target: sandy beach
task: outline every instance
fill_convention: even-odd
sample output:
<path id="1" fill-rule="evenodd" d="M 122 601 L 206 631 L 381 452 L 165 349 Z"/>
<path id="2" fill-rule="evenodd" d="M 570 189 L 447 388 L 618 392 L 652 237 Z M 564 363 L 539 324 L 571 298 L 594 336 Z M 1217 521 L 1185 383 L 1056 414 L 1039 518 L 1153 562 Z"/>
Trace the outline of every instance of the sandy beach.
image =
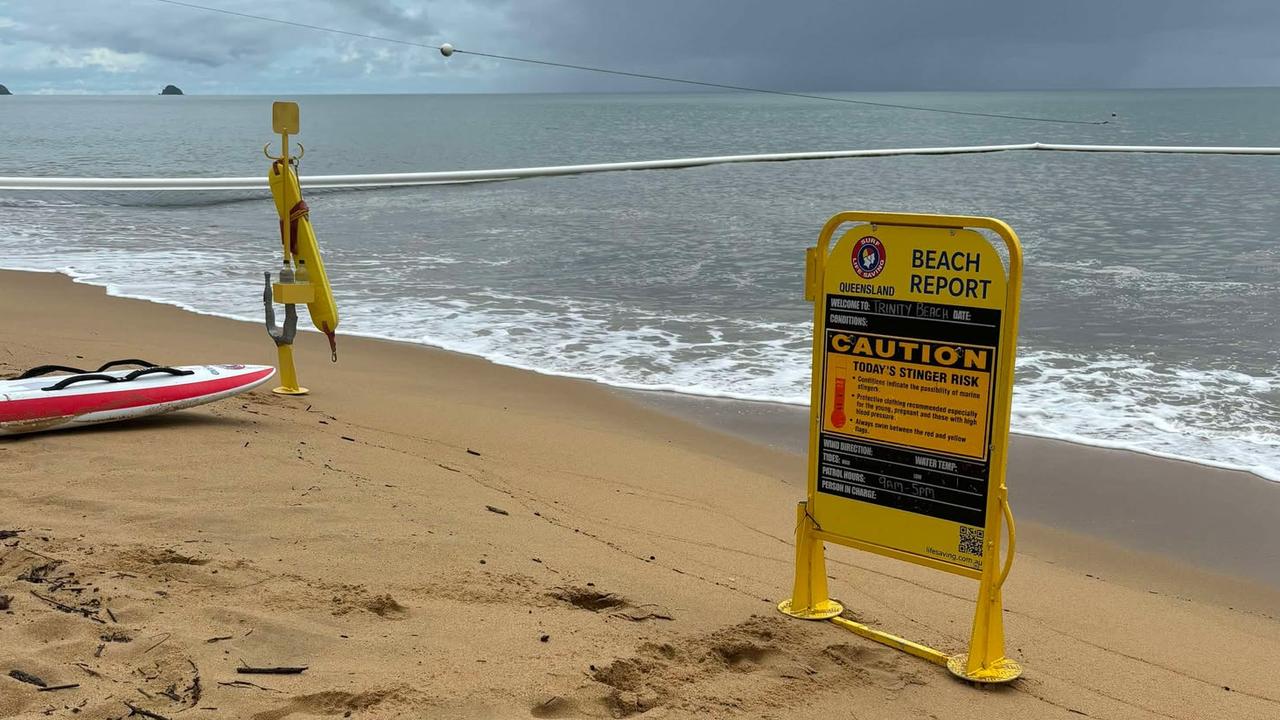
<path id="1" fill-rule="evenodd" d="M 330 364 L 324 337 L 308 332 L 298 342 L 299 374 L 313 395 L 288 399 L 265 391 L 151 420 L 0 441 L 0 595 L 12 596 L 0 617 L 0 717 L 167 718 L 443 717 L 848 718 L 1280 718 L 1280 483 L 1188 463 L 1019 436 L 1013 444 L 1008 486 L 1019 523 L 1019 553 L 1005 592 L 1008 652 L 1027 666 L 1023 680 L 987 691 L 956 682 L 944 670 L 823 623 L 784 618 L 773 607 L 790 592 L 794 504 L 804 496 L 804 459 L 794 451 L 796 411 L 643 398 L 582 381 L 545 376 L 409 344 L 340 337 L 340 363 Z M 0 376 L 41 364 L 141 357 L 168 364 L 275 361 L 262 326 L 196 315 L 168 306 L 116 298 L 58 275 L 0 272 Z M 853 618 L 950 652 L 964 651 L 977 587 L 972 581 L 842 548 L 828 550 L 831 589 Z M 242 675 L 240 666 L 307 666 L 299 675 Z M 44 691 L 9 676 L 13 669 L 72 688 Z"/>

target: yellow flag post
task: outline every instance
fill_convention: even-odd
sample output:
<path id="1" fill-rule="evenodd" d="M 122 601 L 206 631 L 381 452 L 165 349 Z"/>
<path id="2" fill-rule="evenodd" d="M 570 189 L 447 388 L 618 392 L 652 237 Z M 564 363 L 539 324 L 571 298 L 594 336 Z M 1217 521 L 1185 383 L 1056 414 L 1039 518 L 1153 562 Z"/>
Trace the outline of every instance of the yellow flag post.
<path id="1" fill-rule="evenodd" d="M 1015 232 L 1000 220 L 979 217 L 851 212 L 832 216 L 806 256 L 806 298 L 814 302 L 813 368 L 807 498 L 797 509 L 795 581 L 791 598 L 779 605 L 779 611 L 802 619 L 828 619 L 858 634 L 947 667 L 960 678 L 983 683 L 1011 682 L 1022 668 L 1004 655 L 1001 589 L 1011 566 L 1015 544 L 1005 476 L 1022 266 L 1021 248 Z M 980 580 L 969 653 L 953 656 L 838 616 L 844 609 L 828 596 L 823 542 L 835 543 Z M 1008 557 L 999 562 L 1003 524 L 1009 527 Z M 996 236 L 1007 251 L 1005 260 L 983 231 Z M 854 226 L 831 244 L 837 230 L 852 222 Z"/>
<path id="2" fill-rule="evenodd" d="M 282 264 L 278 282 L 270 283 L 270 273 L 266 274 L 269 290 L 265 297 L 268 331 L 277 346 L 281 385 L 272 391 L 279 394 L 303 395 L 310 392 L 299 384 L 293 358 L 292 345 L 296 328 L 296 305 L 307 305 L 313 325 L 328 337 L 333 361 L 337 360 L 336 335 L 338 312 L 314 232 L 309 219 L 309 208 L 303 200 L 295 168 L 305 151 L 300 142 L 298 157 L 291 156 L 289 138 L 300 131 L 299 107 L 295 102 L 276 101 L 272 107 L 273 132 L 280 134 L 281 156 L 272 156 L 265 145 L 262 151 L 272 162 L 268 180 L 280 222 Z M 274 327 L 272 301 L 286 305 L 286 321 L 282 330 Z"/>

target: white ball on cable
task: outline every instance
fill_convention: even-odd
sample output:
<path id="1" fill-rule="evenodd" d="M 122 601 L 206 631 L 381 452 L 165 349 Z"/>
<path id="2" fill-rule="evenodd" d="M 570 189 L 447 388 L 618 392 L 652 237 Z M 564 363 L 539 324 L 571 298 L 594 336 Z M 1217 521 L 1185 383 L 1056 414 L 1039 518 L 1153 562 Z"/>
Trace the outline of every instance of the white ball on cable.
<path id="1" fill-rule="evenodd" d="M 454 48 L 452 44 L 445 42 L 439 49 L 441 53 L 444 57 L 450 57 L 454 52 Z"/>

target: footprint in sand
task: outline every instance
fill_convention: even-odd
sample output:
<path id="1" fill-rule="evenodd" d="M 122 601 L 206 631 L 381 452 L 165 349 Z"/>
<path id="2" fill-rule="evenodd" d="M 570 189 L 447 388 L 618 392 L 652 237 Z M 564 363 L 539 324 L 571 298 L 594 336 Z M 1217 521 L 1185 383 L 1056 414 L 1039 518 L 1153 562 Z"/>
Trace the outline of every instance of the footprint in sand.
<path id="1" fill-rule="evenodd" d="M 398 699 L 402 692 L 397 689 L 382 690 L 353 693 L 341 691 L 329 691 L 297 696 L 281 707 L 256 713 L 250 717 L 254 720 L 282 720 L 296 713 L 304 713 L 310 715 L 341 715 L 367 710 L 390 700 Z"/>

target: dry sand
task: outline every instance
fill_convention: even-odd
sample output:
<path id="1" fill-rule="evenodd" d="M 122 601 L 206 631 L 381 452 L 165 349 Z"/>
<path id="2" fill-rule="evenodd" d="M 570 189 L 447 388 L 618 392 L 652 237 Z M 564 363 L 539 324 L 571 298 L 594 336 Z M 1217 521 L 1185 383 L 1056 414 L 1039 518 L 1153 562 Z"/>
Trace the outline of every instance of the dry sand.
<path id="1" fill-rule="evenodd" d="M 301 379 L 315 391 L 306 399 L 263 393 L 141 422 L 0 441 L 0 594 L 13 596 L 0 624 L 0 716 L 120 718 L 132 712 L 126 704 L 168 719 L 305 717 L 1280 718 L 1280 596 L 1267 573 L 1226 565 L 1237 577 L 1214 574 L 1169 556 L 1137 550 L 1178 542 L 1180 517 L 1212 518 L 1223 538 L 1176 557 L 1209 561 L 1249 534 L 1233 518 L 1280 518 L 1276 493 L 1246 476 L 1124 454 L 1019 440 L 1010 486 L 1016 510 L 1021 497 L 1057 526 L 1020 525 L 1019 555 L 1006 589 L 1008 651 L 1027 665 L 1015 685 L 985 691 L 954 681 L 944 670 L 862 639 L 831 624 L 786 619 L 772 608 L 790 589 L 794 503 L 804 496 L 801 457 L 663 413 L 588 383 L 528 373 L 405 344 L 342 338 L 340 363 L 331 366 L 322 337 L 300 338 Z M 157 304 L 107 298 L 101 290 L 51 275 L 0 273 L 0 375 L 52 361 L 89 363 L 138 355 L 165 363 L 271 362 L 274 351 L 260 326 L 188 314 Z M 952 652 L 964 649 L 976 586 L 972 581 L 836 547 L 828 552 L 833 595 L 845 601 L 852 617 Z M 1142 492 L 1171 477 L 1232 488 L 1183 496 L 1178 492 Z M 307 665 L 300 675 L 237 675 L 236 666 Z M 79 685 L 47 692 L 6 676 L 15 668 L 54 684 Z M 1105 528 L 1056 523 L 1053 518 L 1099 515 Z M 1107 538 L 1175 536 L 1126 547 Z"/>

